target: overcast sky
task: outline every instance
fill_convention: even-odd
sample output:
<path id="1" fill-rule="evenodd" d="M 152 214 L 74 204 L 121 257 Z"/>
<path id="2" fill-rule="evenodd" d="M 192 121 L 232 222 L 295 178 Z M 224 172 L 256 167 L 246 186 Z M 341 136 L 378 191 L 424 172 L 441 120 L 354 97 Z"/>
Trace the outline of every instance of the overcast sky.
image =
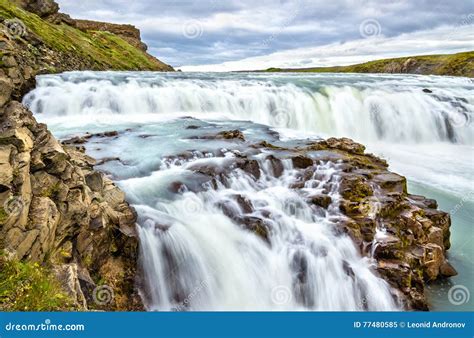
<path id="1" fill-rule="evenodd" d="M 150 53 L 176 68 L 187 70 L 212 70 L 216 71 L 261 69 L 271 67 L 301 67 L 343 65 L 387 57 L 439 53 L 452 53 L 461 51 L 474 50 L 474 0 L 466 0 L 297 0 L 290 1 L 278 0 L 60 0 L 56 0 L 60 5 L 62 11 L 76 18 L 133 24 L 141 30 L 144 42 L 148 44 Z"/>

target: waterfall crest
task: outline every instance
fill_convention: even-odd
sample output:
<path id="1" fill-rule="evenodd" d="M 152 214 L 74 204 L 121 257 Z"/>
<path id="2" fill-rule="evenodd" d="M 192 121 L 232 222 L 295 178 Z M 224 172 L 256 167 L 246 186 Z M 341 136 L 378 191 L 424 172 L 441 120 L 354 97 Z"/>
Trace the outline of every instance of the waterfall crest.
<path id="1" fill-rule="evenodd" d="M 474 116 L 474 84 L 468 79 L 447 78 L 442 85 L 429 77 L 373 75 L 320 75 L 292 77 L 268 76 L 264 79 L 257 75 L 238 75 L 215 78 L 208 74 L 192 77 L 185 75 L 162 75 L 158 73 L 70 73 L 39 77 L 36 89 L 26 96 L 24 101 L 34 112 L 52 117 L 74 119 L 90 119 L 99 123 L 115 120 L 134 121 L 139 120 L 144 122 L 172 116 L 192 116 L 198 118 L 223 118 L 237 120 L 247 120 L 271 126 L 319 133 L 325 135 L 350 137 L 361 142 L 367 142 L 381 140 L 404 143 L 449 142 L 472 144 L 474 139 L 474 130 L 471 121 Z"/>

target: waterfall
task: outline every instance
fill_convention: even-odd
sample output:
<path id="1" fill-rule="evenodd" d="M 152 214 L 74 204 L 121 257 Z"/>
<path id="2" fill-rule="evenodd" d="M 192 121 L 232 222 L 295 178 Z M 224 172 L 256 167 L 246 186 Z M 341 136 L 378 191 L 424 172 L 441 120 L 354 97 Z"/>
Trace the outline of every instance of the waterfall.
<path id="1" fill-rule="evenodd" d="M 147 307 L 152 310 L 368 310 L 392 310 L 397 309 L 388 285 L 372 273 L 370 260 L 360 256 L 351 239 L 339 233 L 336 223 L 345 217 L 338 212 L 338 183 L 340 170 L 337 164 L 328 163 L 316 167 L 312 178 L 306 182 L 303 195 L 290 188 L 297 179 L 290 160 L 286 160 L 284 173 L 279 178 L 275 177 L 267 160 L 259 159 L 262 175 L 258 180 L 241 170 L 234 171 L 224 182 L 218 181 L 216 189 L 210 189 L 196 193 L 187 190 L 176 200 L 156 203 L 155 207 L 136 205 L 141 224 L 140 231 L 145 272 Z M 268 240 L 263 239 L 233 223 L 232 219 L 250 217 L 263 220 L 268 230 Z M 159 179 L 168 179 L 169 171 L 192 170 L 197 162 L 201 166 L 215 165 L 220 159 L 211 158 L 195 159 L 178 166 L 172 165 L 161 169 Z M 332 203 L 327 210 L 316 213 L 307 202 L 308 197 L 319 193 L 328 188 Z M 135 196 L 144 187 L 135 179 L 123 183 L 123 187 Z M 149 184 L 149 178 L 144 178 L 143 184 Z M 229 153 L 225 156 L 235 156 Z"/>
<path id="2" fill-rule="evenodd" d="M 212 78 L 210 74 L 192 77 L 185 75 L 163 75 L 155 73 L 74 73 L 40 76 L 37 82 L 37 88 L 25 97 L 24 101 L 35 113 L 71 119 L 78 118 L 104 123 L 110 120 L 129 121 L 154 121 L 171 115 L 222 119 L 247 120 L 272 126 L 319 133 L 324 135 L 349 137 L 362 142 L 382 140 L 393 142 L 412 143 L 447 141 L 471 145 L 474 139 L 471 121 L 474 113 L 474 85 L 470 79 L 447 78 L 442 85 L 436 78 L 411 76 L 400 77 L 353 75 L 342 78 L 332 75 L 281 78 L 277 76 L 264 78 L 256 75 L 239 75 Z"/>
<path id="3" fill-rule="evenodd" d="M 237 167 L 224 177 L 216 173 L 212 185 L 194 172 L 196 168 L 224 168 L 240 154 L 238 149 L 229 150 L 224 143 L 192 139 L 194 132 L 213 132 L 217 130 L 244 129 L 246 139 L 274 141 L 275 136 L 265 126 L 271 126 L 287 136 L 292 129 L 299 138 L 307 132 L 312 135 L 350 137 L 373 146 L 388 144 L 382 151 L 396 155 L 394 162 L 419 178 L 420 165 L 426 166 L 420 181 L 432 181 L 446 189 L 462 189 L 472 180 L 468 157 L 472 154 L 474 101 L 474 85 L 471 79 L 404 75 L 307 74 L 167 74 L 147 72 L 72 72 L 63 74 L 38 76 L 36 88 L 23 99 L 41 122 L 46 122 L 59 138 L 85 132 L 119 130 L 118 137 L 94 139 L 86 145 L 88 152 L 96 158 L 120 158 L 100 166 L 115 179 L 137 211 L 144 281 L 142 297 L 148 310 L 398 310 L 400 306 L 388 284 L 375 275 L 372 257 L 362 257 L 350 238 L 339 231 L 337 225 L 343 218 L 338 209 L 338 187 L 341 168 L 336 161 L 313 167 L 313 176 L 299 189 L 291 188 L 299 174 L 290 161 L 283 161 L 282 174 L 275 173 L 265 154 L 254 155 L 254 160 L 259 163 L 260 175 L 258 179 Z M 332 199 L 327 209 L 316 209 L 307 199 L 323 192 Z M 383 225 L 379 225 L 373 247 L 385 236 Z M 409 155 L 414 144 L 420 153 Z M 454 163 L 457 171 L 452 170 L 449 163 Z"/>

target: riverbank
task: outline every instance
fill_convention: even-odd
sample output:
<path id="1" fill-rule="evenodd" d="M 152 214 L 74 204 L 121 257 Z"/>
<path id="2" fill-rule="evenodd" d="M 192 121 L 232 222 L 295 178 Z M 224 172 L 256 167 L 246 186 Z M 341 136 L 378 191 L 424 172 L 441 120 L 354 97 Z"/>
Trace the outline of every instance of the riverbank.
<path id="1" fill-rule="evenodd" d="M 466 52 L 452 54 L 430 55 L 413 56 L 375 60 L 364 63 L 345 66 L 298 68 L 285 69 L 283 68 L 270 68 L 262 71 L 265 72 L 286 72 L 319 73 L 391 73 L 410 74 L 433 75 L 444 75 L 451 76 L 474 77 L 474 51 Z"/>

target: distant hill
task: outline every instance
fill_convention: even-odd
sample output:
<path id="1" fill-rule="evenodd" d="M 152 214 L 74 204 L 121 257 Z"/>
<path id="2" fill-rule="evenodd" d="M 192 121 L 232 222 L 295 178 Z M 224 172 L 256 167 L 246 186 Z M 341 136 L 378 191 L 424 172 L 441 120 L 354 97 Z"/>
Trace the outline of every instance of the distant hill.
<path id="1" fill-rule="evenodd" d="M 446 75 L 457 76 L 474 77 L 474 51 L 453 54 L 431 55 L 415 56 L 377 60 L 364 63 L 346 66 L 303 68 L 288 69 L 280 68 L 270 68 L 263 71 L 267 72 L 336 72 L 359 73 L 405 73 L 431 75 Z"/>

